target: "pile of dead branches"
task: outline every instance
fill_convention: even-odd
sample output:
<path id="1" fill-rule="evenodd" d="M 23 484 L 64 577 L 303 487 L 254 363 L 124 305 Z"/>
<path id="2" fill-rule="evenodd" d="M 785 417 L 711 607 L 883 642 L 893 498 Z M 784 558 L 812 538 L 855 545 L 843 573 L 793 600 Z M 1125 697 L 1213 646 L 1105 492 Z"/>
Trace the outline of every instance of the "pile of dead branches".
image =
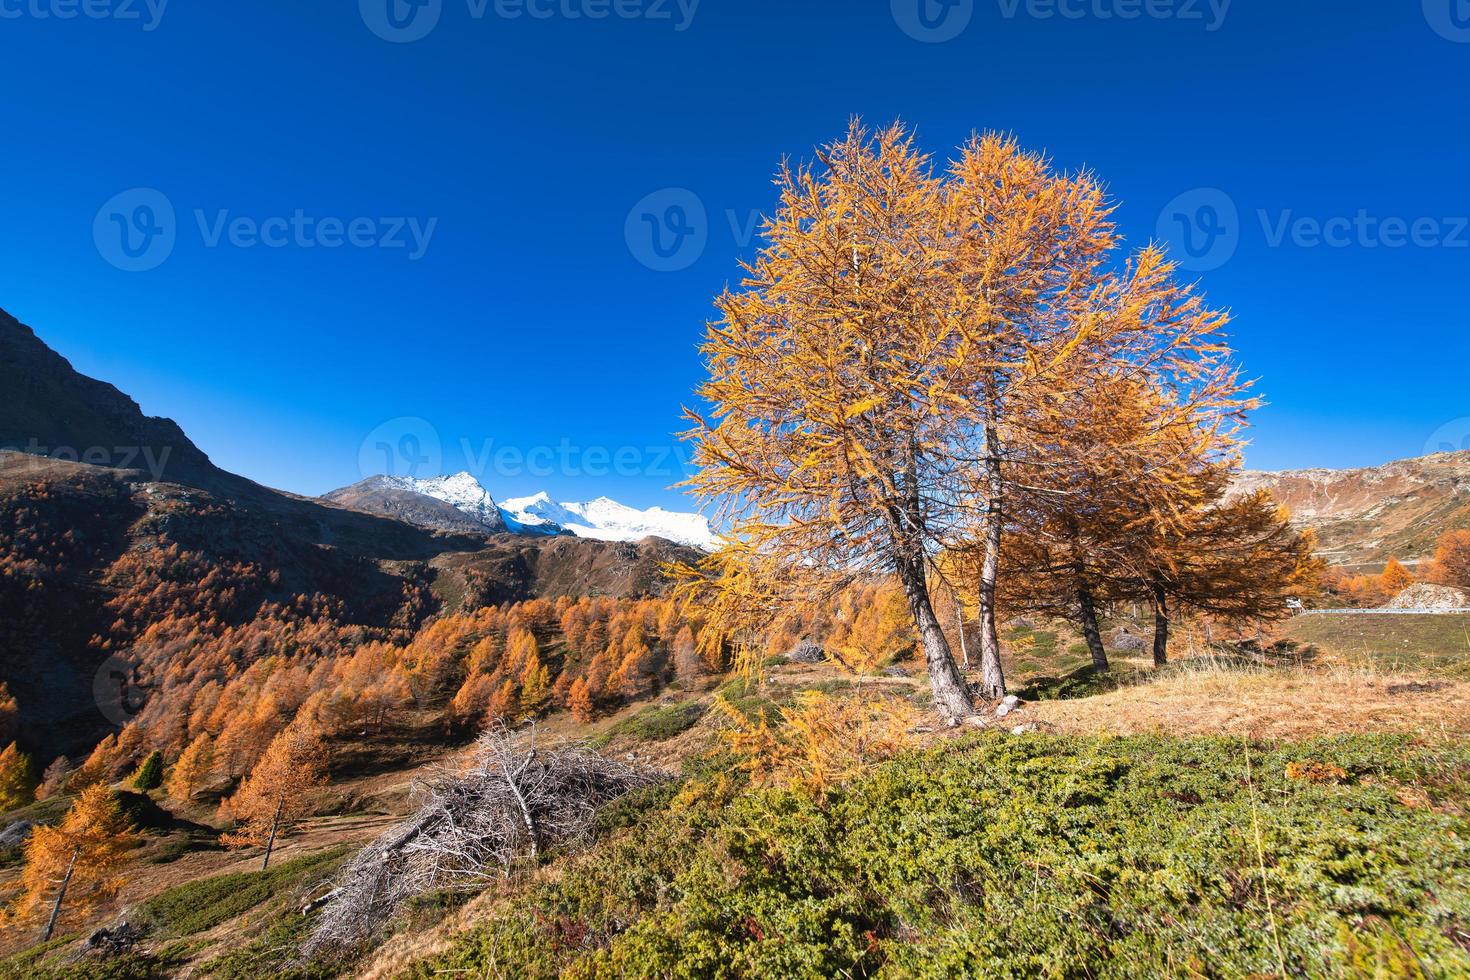
<path id="1" fill-rule="evenodd" d="M 442 769 L 414 789 L 421 805 L 411 818 L 384 834 L 347 864 L 334 880 L 332 890 L 306 908 L 306 913 L 321 910 L 304 951 L 308 956 L 349 948 L 376 936 L 406 900 L 434 890 L 481 887 L 493 878 L 509 875 L 518 864 L 533 863 L 547 847 L 582 844 L 591 834 L 597 808 L 635 789 L 660 781 L 663 776 L 605 758 L 579 744 L 536 746 L 534 734 L 517 739 L 502 728 L 482 736 L 462 769 Z"/>

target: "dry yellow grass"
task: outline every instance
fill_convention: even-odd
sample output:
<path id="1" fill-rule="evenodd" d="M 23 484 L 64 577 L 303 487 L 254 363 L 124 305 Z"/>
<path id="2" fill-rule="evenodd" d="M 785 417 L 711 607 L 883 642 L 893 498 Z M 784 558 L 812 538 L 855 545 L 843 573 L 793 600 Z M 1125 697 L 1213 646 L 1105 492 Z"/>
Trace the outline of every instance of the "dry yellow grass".
<path id="1" fill-rule="evenodd" d="M 1178 735 L 1226 734 L 1264 739 L 1300 739 L 1343 733 L 1404 733 L 1433 738 L 1470 735 L 1470 683 L 1345 668 L 1249 668 L 1204 666 L 1175 670 L 1158 679 L 1081 700 L 1036 702 L 1014 717 L 1020 722 L 1035 721 L 1061 732 L 1076 734 L 1127 734 L 1158 733 Z"/>

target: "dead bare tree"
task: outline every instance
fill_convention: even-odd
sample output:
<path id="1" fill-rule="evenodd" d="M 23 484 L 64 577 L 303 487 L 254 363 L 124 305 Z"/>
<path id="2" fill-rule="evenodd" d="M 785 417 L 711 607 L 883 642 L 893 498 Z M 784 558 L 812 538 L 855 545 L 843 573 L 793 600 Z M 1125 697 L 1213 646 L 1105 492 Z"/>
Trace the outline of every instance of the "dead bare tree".
<path id="1" fill-rule="evenodd" d="M 375 936 L 407 899 L 435 890 L 482 887 L 493 878 L 509 875 L 519 862 L 534 863 L 548 846 L 581 844 L 591 835 L 597 808 L 635 789 L 662 781 L 662 774 L 612 761 L 575 742 L 538 748 L 534 733 L 518 739 L 502 727 L 482 735 L 463 769 L 441 769 L 414 790 L 420 801 L 418 812 L 360 852 L 334 879 L 331 891 L 307 906 L 304 912 L 319 910 L 319 918 L 303 950 L 309 956 L 350 948 Z"/>

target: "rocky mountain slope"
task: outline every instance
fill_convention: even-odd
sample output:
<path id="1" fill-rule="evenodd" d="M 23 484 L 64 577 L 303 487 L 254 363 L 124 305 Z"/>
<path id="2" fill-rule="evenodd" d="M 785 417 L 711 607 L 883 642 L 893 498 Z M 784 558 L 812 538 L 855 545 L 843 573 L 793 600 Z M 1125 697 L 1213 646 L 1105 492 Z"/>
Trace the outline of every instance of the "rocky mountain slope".
<path id="1" fill-rule="evenodd" d="M 223 475 L 172 420 L 144 416 L 137 403 L 110 384 L 79 375 L 69 362 L 45 345 L 31 329 L 0 309 L 0 449 L 12 449 L 30 454 L 115 468 L 152 471 L 156 478 L 196 486 L 216 483 Z"/>
<path id="2" fill-rule="evenodd" d="M 105 661 L 130 647 L 160 617 L 197 616 L 211 628 L 230 629 L 281 616 L 362 629 L 364 637 L 412 630 L 436 612 L 543 596 L 576 595 L 640 596 L 663 591 L 662 565 L 695 554 L 667 542 L 624 543 L 493 534 L 446 503 L 433 515 L 428 498 L 410 493 L 406 513 L 383 516 L 268 489 L 215 467 L 173 421 L 145 417 L 135 402 L 110 385 L 82 376 L 15 319 L 0 313 L 0 678 L 18 701 L 21 744 L 54 754 L 88 746 L 114 719 L 103 717 L 94 689 Z"/>
<path id="3" fill-rule="evenodd" d="M 1392 462 L 1382 466 L 1342 470 L 1313 469 L 1277 472 L 1245 472 L 1235 484 L 1238 492 L 1266 489 L 1291 512 L 1295 523 L 1317 530 L 1320 552 L 1334 564 L 1380 566 L 1391 556 L 1410 563 L 1432 556 L 1436 541 L 1446 530 L 1470 528 L 1470 452 L 1454 452 Z"/>
<path id="4" fill-rule="evenodd" d="M 324 495 L 322 499 L 356 510 L 383 515 L 433 530 L 482 534 L 505 533 L 508 529 L 494 500 L 468 473 L 454 477 L 420 480 L 379 475 Z"/>

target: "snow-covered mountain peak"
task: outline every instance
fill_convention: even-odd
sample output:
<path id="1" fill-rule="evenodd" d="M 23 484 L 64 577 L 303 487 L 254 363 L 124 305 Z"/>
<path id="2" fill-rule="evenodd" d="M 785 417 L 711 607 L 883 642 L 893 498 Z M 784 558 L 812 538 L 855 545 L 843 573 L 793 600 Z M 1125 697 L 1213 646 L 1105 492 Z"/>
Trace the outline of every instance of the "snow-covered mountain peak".
<path id="1" fill-rule="evenodd" d="M 492 530 L 504 530 L 504 523 L 495 500 L 473 475 L 467 472 L 426 479 L 407 477 L 383 477 L 384 482 L 398 489 L 439 500 L 446 503 Z"/>

